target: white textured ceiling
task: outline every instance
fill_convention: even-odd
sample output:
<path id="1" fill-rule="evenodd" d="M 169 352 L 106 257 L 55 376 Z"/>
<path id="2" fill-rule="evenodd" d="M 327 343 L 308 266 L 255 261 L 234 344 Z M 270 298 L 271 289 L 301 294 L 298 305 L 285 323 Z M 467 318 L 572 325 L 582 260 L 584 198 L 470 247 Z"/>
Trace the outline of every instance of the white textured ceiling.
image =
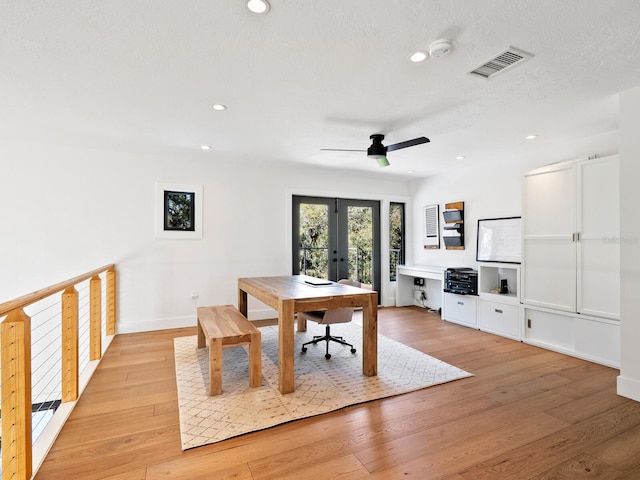
<path id="1" fill-rule="evenodd" d="M 369 171 L 383 175 L 432 175 L 460 154 L 475 165 L 493 158 L 508 158 L 561 141 L 573 141 L 617 129 L 617 93 L 640 84 L 640 1 L 625 0 L 271 0 L 271 11 L 265 15 L 251 14 L 242 0 L 0 0 L 0 138 L 157 154 L 163 152 L 177 159 L 194 156 L 210 162 L 285 162 Z M 386 133 L 386 145 L 424 135 L 432 143 L 389 153 L 390 166 L 382 170 L 364 154 L 321 152 L 321 148 L 366 149 L 370 133 Z M 466 73 L 511 45 L 534 54 L 534 58 L 487 81 Z M 440 38 L 448 38 L 455 46 L 448 56 L 412 65 L 407 56 Z M 227 104 L 228 111 L 214 112 L 213 103 Z M 523 137 L 531 132 L 541 136 L 533 142 L 525 142 Z M 211 145 L 211 151 L 200 151 L 201 144 Z"/>

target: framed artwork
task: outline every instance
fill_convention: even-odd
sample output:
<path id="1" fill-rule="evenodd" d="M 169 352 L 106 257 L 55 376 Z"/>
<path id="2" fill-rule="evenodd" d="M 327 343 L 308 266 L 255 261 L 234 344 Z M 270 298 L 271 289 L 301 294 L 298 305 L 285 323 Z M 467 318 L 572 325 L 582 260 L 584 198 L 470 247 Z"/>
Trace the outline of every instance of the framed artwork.
<path id="1" fill-rule="evenodd" d="M 161 183 L 156 183 L 156 238 L 202 238 L 202 185 L 192 185 Z"/>

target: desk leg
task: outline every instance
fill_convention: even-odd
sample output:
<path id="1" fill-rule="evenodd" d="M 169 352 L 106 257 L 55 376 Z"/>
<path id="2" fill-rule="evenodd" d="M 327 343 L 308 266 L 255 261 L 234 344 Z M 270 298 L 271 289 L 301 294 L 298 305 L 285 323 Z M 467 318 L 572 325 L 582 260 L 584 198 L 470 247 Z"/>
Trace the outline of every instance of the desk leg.
<path id="1" fill-rule="evenodd" d="M 377 375 L 377 309 L 378 301 L 377 292 L 373 292 L 368 298 L 367 304 L 363 306 L 363 374 L 366 376 L 373 376 Z"/>
<path id="2" fill-rule="evenodd" d="M 279 318 L 278 316 L 279 356 L 279 389 L 282 394 L 290 393 L 295 390 L 294 363 L 294 301 L 279 299 L 278 304 Z"/>
<path id="3" fill-rule="evenodd" d="M 247 311 L 247 294 L 244 290 L 238 289 L 238 310 L 246 317 L 248 312 Z"/>

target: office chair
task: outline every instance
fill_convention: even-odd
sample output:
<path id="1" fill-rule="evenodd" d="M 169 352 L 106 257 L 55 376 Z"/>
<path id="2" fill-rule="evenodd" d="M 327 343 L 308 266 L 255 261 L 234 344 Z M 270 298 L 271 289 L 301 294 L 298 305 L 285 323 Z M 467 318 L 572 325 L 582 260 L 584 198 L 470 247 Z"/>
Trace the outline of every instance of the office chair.
<path id="1" fill-rule="evenodd" d="M 351 347 L 351 353 L 355 355 L 356 351 L 353 345 L 348 343 L 341 337 L 331 335 L 330 330 L 330 325 L 333 324 L 350 322 L 354 311 L 354 307 L 334 309 L 323 311 L 298 312 L 298 320 L 310 320 L 320 324 L 326 325 L 325 335 L 317 336 L 312 340 L 303 344 L 300 352 L 305 353 L 307 349 L 306 345 L 315 344 L 322 341 L 326 341 L 326 351 L 325 358 L 330 360 L 329 345 L 330 341 Z M 362 286 L 360 282 L 343 279 L 338 282 L 339 283 L 358 287 Z"/>

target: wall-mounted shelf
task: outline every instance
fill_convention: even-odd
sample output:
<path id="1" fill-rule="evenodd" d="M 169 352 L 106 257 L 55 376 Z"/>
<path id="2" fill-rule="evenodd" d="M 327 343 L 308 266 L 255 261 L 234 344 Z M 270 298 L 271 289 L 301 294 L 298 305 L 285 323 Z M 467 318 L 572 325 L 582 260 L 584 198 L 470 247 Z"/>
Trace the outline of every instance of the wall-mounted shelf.
<path id="1" fill-rule="evenodd" d="M 443 227 L 444 232 L 443 239 L 447 250 L 464 250 L 464 202 L 445 203 L 445 209 L 443 212 L 443 218 L 444 222 Z"/>

